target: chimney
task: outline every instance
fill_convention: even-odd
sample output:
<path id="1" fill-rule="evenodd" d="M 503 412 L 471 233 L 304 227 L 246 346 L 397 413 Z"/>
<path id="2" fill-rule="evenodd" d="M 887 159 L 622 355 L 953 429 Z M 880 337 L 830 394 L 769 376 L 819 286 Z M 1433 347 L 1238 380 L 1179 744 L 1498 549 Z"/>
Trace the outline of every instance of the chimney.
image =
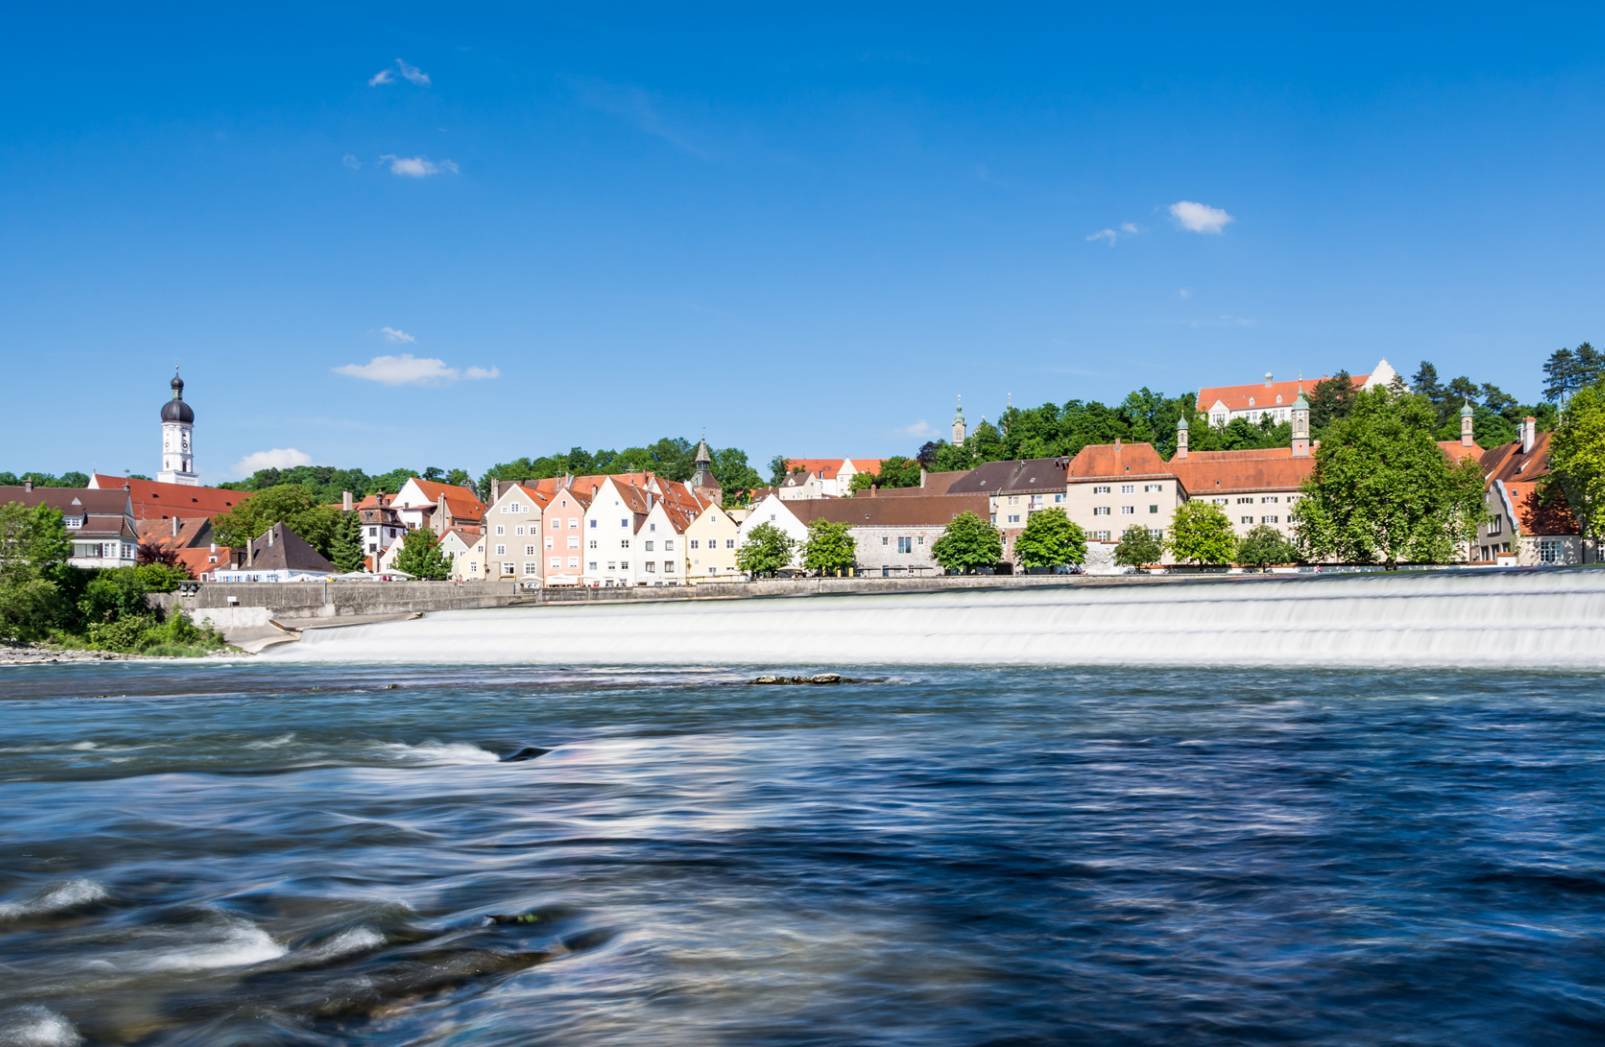
<path id="1" fill-rule="evenodd" d="M 565 473 L 563 477 L 562 484 L 563 489 L 569 489 L 572 487 L 573 477 L 572 473 Z"/>
<path id="2" fill-rule="evenodd" d="M 1520 435 L 1522 454 L 1532 453 L 1536 437 L 1536 417 L 1529 416 L 1524 419 L 1521 429 Z"/>
<path id="3" fill-rule="evenodd" d="M 180 519 L 176 515 L 171 518 L 171 533 L 172 537 L 177 538 L 179 534 L 180 526 Z"/>
<path id="4" fill-rule="evenodd" d="M 1273 383 L 1273 372 L 1267 371 L 1264 376 L 1265 386 L 1270 387 Z"/>
<path id="5" fill-rule="evenodd" d="M 345 512 L 352 512 L 354 505 L 352 491 L 347 490 L 342 492 L 342 510 Z"/>
<path id="6" fill-rule="evenodd" d="M 920 469 L 920 477 L 919 486 L 922 490 L 927 487 L 928 474 L 926 468 L 922 465 Z"/>
<path id="7" fill-rule="evenodd" d="M 26 479 L 23 484 L 25 493 L 32 493 L 34 486 L 32 479 Z"/>
<path id="8" fill-rule="evenodd" d="M 878 496 L 878 483 L 871 483 L 870 488 L 870 497 L 874 498 Z"/>
<path id="9" fill-rule="evenodd" d="M 445 496 L 443 492 L 437 499 L 435 515 L 431 522 L 436 533 L 443 535 L 448 525 L 447 518 L 447 506 Z"/>
<path id="10" fill-rule="evenodd" d="M 500 499 L 501 493 L 501 482 L 499 478 L 493 478 L 490 482 L 489 489 L 490 503 L 494 504 Z"/>
<path id="11" fill-rule="evenodd" d="M 270 527 L 266 534 L 268 546 L 273 547 L 275 543 L 275 530 L 277 526 L 276 524 L 274 527 Z"/>

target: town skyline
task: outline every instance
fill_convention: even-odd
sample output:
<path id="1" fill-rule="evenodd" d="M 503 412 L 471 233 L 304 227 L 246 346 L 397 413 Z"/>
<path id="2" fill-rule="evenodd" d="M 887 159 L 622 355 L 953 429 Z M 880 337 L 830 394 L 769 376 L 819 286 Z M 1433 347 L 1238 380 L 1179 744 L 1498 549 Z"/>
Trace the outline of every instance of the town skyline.
<path id="1" fill-rule="evenodd" d="M 1136 20 L 1053 17 L 986 35 L 952 16 L 857 21 L 846 38 L 826 18 L 801 25 L 715 20 L 613 24 L 529 13 L 493 24 L 369 20 L 302 7 L 259 27 L 225 14 L 193 25 L 112 12 L 69 33 L 44 14 L 22 13 L 1 49 L 15 94 L 30 97 L 0 145 L 0 195 L 12 248 L 0 261 L 0 332 L 40 388 L 69 390 L 93 426 L 55 427 L 52 397 L 20 397 L 0 426 L 22 469 L 146 471 L 147 382 L 180 361 L 209 436 L 197 463 L 207 483 L 238 479 L 235 463 L 278 460 L 378 469 L 401 463 L 482 469 L 507 456 L 706 434 L 762 463 L 775 454 L 902 454 L 944 433 L 957 391 L 975 420 L 1014 403 L 1117 398 L 1142 385 L 1172 395 L 1212 383 L 1360 368 L 1385 355 L 1407 373 L 1423 358 L 1534 401 L 1543 357 L 1602 328 L 1600 142 L 1582 118 L 1605 88 L 1605 62 L 1587 45 L 1605 14 L 1578 7 L 1564 31 L 1467 20 L 1453 28 L 1381 8 L 1271 21 L 1251 11 L 1174 22 L 1179 32 L 1153 39 Z"/>

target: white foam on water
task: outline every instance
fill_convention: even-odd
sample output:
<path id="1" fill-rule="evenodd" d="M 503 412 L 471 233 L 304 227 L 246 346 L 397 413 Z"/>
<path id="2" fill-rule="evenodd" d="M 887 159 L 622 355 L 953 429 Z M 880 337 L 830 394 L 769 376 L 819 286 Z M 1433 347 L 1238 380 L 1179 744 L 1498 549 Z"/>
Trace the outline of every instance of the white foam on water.
<path id="1" fill-rule="evenodd" d="M 381 933 L 367 926 L 358 926 L 344 931 L 306 950 L 298 957 L 313 962 L 321 962 L 374 949 L 385 944 L 385 938 Z"/>
<path id="2" fill-rule="evenodd" d="M 250 966 L 278 959 L 287 953 L 287 948 L 254 924 L 241 920 L 229 920 L 221 927 L 222 935 L 186 947 L 162 952 L 141 962 L 140 966 L 147 970 L 196 971 L 220 968 Z"/>
<path id="3" fill-rule="evenodd" d="M 82 741 L 69 746 L 70 749 L 81 751 L 88 751 L 98 748 L 98 743 L 91 741 Z"/>
<path id="4" fill-rule="evenodd" d="M 274 738 L 259 740 L 245 743 L 244 749 L 269 749 L 278 748 L 291 743 L 295 738 L 295 734 L 291 732 Z"/>
<path id="5" fill-rule="evenodd" d="M 12 1047 L 74 1047 L 85 1042 L 71 1023 L 60 1014 L 40 1006 L 25 1006 L 0 1016 L 0 1043 Z"/>
<path id="6" fill-rule="evenodd" d="M 494 763 L 499 761 L 498 755 L 468 743 L 446 743 L 429 740 L 413 745 L 402 743 L 379 743 L 375 750 L 388 759 L 419 765 Z"/>
<path id="7" fill-rule="evenodd" d="M 77 878 L 51 886 L 25 901 L 0 903 L 0 919 L 17 919 L 66 911 L 104 900 L 109 897 L 109 891 L 102 885 L 90 879 Z"/>
<path id="8" fill-rule="evenodd" d="M 614 665 L 1233 665 L 1524 667 L 1569 669 L 1605 667 L 1605 570 L 1372 574 L 1273 580 L 1067 586 L 1063 588 L 547 607 L 432 613 L 418 620 L 310 632 L 298 643 L 273 647 L 263 657 L 312 662 L 491 663 Z"/>

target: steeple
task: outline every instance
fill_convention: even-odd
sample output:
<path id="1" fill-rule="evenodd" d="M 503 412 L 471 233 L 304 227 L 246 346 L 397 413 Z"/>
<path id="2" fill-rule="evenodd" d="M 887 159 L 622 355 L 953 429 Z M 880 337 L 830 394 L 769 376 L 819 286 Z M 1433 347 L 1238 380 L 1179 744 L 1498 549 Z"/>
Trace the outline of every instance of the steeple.
<path id="1" fill-rule="evenodd" d="M 1178 419 L 1177 425 L 1175 458 L 1184 459 L 1188 457 L 1190 435 L 1189 424 L 1186 414 L 1182 414 Z"/>
<path id="2" fill-rule="evenodd" d="M 719 489 L 719 484 L 711 469 L 712 460 L 711 453 L 704 436 L 700 439 L 695 452 L 694 463 L 694 472 L 692 483 L 694 487 L 709 489 Z"/>
<path id="3" fill-rule="evenodd" d="M 1299 383 L 1297 397 L 1292 406 L 1291 417 L 1292 456 L 1296 458 L 1308 457 L 1310 452 L 1310 406 L 1303 393 L 1302 382 Z"/>
<path id="4" fill-rule="evenodd" d="M 967 428 L 962 407 L 962 397 L 960 393 L 956 398 L 956 410 L 951 429 L 951 443 L 955 446 L 962 445 L 967 437 Z"/>
<path id="5" fill-rule="evenodd" d="M 194 412 L 183 399 L 185 384 L 175 366 L 175 373 L 170 382 L 171 398 L 161 408 L 162 440 L 162 466 L 157 478 L 161 482 L 191 485 L 198 485 L 198 477 L 194 468 L 192 439 Z"/>
<path id="6" fill-rule="evenodd" d="M 1474 410 L 1470 402 L 1466 401 L 1460 412 L 1460 442 L 1462 447 L 1470 447 L 1474 445 Z"/>

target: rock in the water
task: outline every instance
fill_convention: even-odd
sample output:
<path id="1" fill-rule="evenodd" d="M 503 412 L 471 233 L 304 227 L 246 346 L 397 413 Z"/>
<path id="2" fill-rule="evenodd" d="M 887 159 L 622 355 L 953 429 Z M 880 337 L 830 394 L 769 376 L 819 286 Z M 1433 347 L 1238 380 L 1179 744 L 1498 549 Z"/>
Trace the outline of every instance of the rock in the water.
<path id="1" fill-rule="evenodd" d="M 826 685 L 859 682 L 851 678 L 835 673 L 821 673 L 808 676 L 799 675 L 789 676 L 767 674 L 756 677 L 750 682 L 755 685 Z"/>
<path id="2" fill-rule="evenodd" d="M 500 758 L 500 762 L 523 762 L 537 758 L 550 752 L 550 749 L 534 746 L 526 746 L 514 752 Z"/>

